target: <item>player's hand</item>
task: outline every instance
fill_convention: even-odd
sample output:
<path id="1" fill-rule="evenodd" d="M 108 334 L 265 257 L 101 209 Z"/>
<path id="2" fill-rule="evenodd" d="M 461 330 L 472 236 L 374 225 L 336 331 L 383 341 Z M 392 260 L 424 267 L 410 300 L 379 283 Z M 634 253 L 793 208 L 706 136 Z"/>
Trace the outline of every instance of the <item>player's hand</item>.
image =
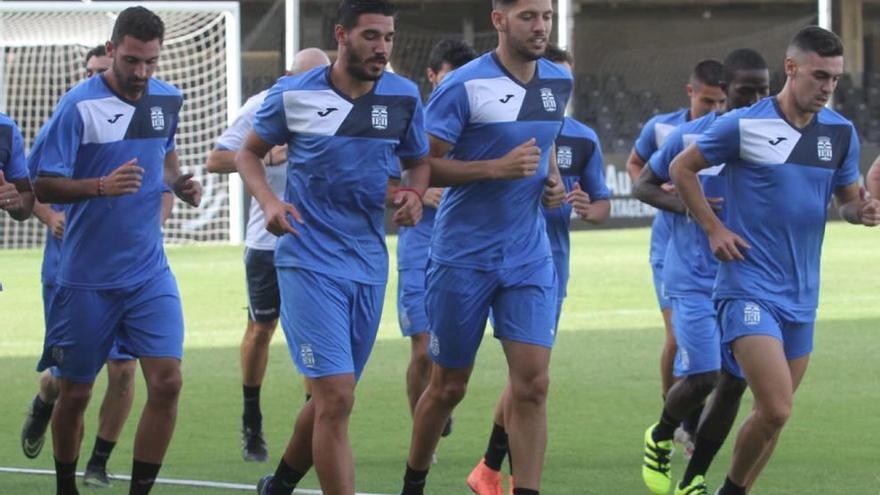
<path id="1" fill-rule="evenodd" d="M 492 177 L 496 179 L 518 179 L 535 175 L 539 166 L 541 155 L 541 151 L 536 145 L 536 139 L 532 138 L 521 144 L 509 152 L 503 157 L 497 160 L 492 161 L 493 167 Z"/>
<path id="2" fill-rule="evenodd" d="M 399 190 L 394 193 L 393 204 L 396 208 L 393 218 L 393 222 L 399 226 L 414 226 L 421 220 L 422 214 L 422 199 L 412 190 Z"/>
<path id="3" fill-rule="evenodd" d="M 267 166 L 279 166 L 287 164 L 288 152 L 288 145 L 282 145 L 273 147 L 264 159 L 264 164 Z"/>
<path id="4" fill-rule="evenodd" d="M 8 211 L 17 211 L 23 207 L 22 199 L 14 183 L 6 182 L 5 177 L 2 171 L 0 171 L 0 209 Z"/>
<path id="5" fill-rule="evenodd" d="M 108 196 L 118 196 L 137 193 L 141 186 L 143 177 L 144 169 L 137 165 L 138 160 L 135 158 L 126 162 L 116 169 L 112 171 L 109 175 L 103 178 L 103 195 Z"/>
<path id="6" fill-rule="evenodd" d="M 274 199 L 263 207 L 266 224 L 265 229 L 276 236 L 282 236 L 288 233 L 295 235 L 299 235 L 299 233 L 293 226 L 289 220 L 288 215 L 299 224 L 303 224 L 304 222 L 299 212 L 292 204 L 286 203 L 278 199 Z"/>
<path id="7" fill-rule="evenodd" d="M 582 190 L 579 183 L 575 183 L 572 190 L 565 195 L 564 202 L 571 204 L 573 209 L 578 216 L 583 219 L 589 219 L 590 217 L 591 200 L 589 194 Z"/>
<path id="8" fill-rule="evenodd" d="M 52 211 L 49 219 L 48 226 L 52 234 L 56 239 L 61 240 L 63 236 L 65 225 L 65 213 Z"/>
<path id="9" fill-rule="evenodd" d="M 565 198 L 565 189 L 561 179 L 557 176 L 551 176 L 546 177 L 542 198 L 542 202 L 545 208 L 552 209 L 560 206 Z"/>
<path id="10" fill-rule="evenodd" d="M 747 249 L 751 248 L 750 244 L 738 235 L 721 225 L 715 230 L 707 234 L 712 252 L 719 260 L 723 261 L 744 260 L 743 252 Z"/>
<path id="11" fill-rule="evenodd" d="M 724 197 L 707 197 L 706 200 L 710 206 L 713 211 L 718 215 L 722 210 L 724 201 Z"/>
<path id="12" fill-rule="evenodd" d="M 443 192 L 443 188 L 428 188 L 425 192 L 422 199 L 423 204 L 430 207 L 434 208 L 438 208 L 442 197 Z"/>
<path id="13" fill-rule="evenodd" d="M 862 202 L 859 212 L 859 217 L 862 221 L 863 225 L 872 227 L 875 226 L 880 225 L 880 201 L 870 196 L 863 186 L 860 190 L 860 199 Z"/>
<path id="14" fill-rule="evenodd" d="M 664 191 L 670 194 L 676 195 L 677 193 L 675 185 L 671 182 L 668 182 L 661 185 L 660 188 Z"/>
<path id="15" fill-rule="evenodd" d="M 199 206 L 202 193 L 202 187 L 199 181 L 192 179 L 193 175 L 192 173 L 180 175 L 174 183 L 173 188 L 175 195 L 183 201 L 195 207 Z"/>

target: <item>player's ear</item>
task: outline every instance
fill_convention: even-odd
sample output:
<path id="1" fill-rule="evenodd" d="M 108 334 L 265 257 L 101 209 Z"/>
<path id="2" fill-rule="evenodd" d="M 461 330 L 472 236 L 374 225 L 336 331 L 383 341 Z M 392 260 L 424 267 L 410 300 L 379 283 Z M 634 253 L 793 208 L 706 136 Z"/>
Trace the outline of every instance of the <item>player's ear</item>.
<path id="1" fill-rule="evenodd" d="M 426 68 L 426 76 L 429 82 L 432 86 L 437 84 L 436 83 L 435 81 L 436 77 L 436 73 L 435 73 L 430 67 Z"/>
<path id="2" fill-rule="evenodd" d="M 693 97 L 695 90 L 694 86 L 692 84 L 688 83 L 686 86 L 686 91 L 689 98 Z"/>
<path id="3" fill-rule="evenodd" d="M 334 33 L 337 43 L 342 44 L 345 40 L 348 33 L 344 27 L 340 24 L 336 24 L 334 29 Z"/>
<path id="4" fill-rule="evenodd" d="M 105 49 L 107 56 L 113 58 L 113 53 L 115 49 L 115 46 L 112 41 L 109 40 L 105 42 Z"/>
<path id="5" fill-rule="evenodd" d="M 786 76 L 792 78 L 796 75 L 797 69 L 797 64 L 796 60 L 792 57 L 786 57 L 784 64 L 784 69 Z"/>
<path id="6" fill-rule="evenodd" d="M 497 9 L 493 9 L 491 13 L 491 20 L 496 31 L 503 31 L 506 20 L 506 14 L 503 10 Z"/>

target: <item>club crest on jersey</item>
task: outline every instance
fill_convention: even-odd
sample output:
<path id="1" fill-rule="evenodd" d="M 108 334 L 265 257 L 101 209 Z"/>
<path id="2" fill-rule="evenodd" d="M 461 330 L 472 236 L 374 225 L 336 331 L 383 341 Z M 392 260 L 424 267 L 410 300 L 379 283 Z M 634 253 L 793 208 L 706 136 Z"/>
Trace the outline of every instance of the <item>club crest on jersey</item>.
<path id="1" fill-rule="evenodd" d="M 818 158 L 822 161 L 831 161 L 833 154 L 831 139 L 825 136 L 818 137 L 817 146 Z"/>
<path id="2" fill-rule="evenodd" d="M 545 111 L 550 112 L 555 112 L 557 109 L 557 105 L 555 97 L 551 89 L 547 88 L 541 88 L 540 91 L 542 101 Z"/>
<path id="3" fill-rule="evenodd" d="M 755 326 L 759 324 L 761 319 L 761 312 L 760 307 L 756 304 L 751 302 L 747 302 L 744 307 L 744 324 L 747 326 Z"/>
<path id="4" fill-rule="evenodd" d="M 567 146 L 560 146 L 557 150 L 557 164 L 560 169 L 567 169 L 571 167 L 573 160 L 573 156 L 571 147 Z"/>
<path id="5" fill-rule="evenodd" d="M 373 105 L 371 114 L 372 126 L 375 129 L 379 130 L 383 130 L 387 129 L 388 125 L 388 115 L 387 106 L 381 105 Z"/>
<path id="6" fill-rule="evenodd" d="M 150 108 L 151 123 L 154 130 L 159 131 L 165 129 L 165 124 L 164 113 L 161 107 L 157 106 Z"/>

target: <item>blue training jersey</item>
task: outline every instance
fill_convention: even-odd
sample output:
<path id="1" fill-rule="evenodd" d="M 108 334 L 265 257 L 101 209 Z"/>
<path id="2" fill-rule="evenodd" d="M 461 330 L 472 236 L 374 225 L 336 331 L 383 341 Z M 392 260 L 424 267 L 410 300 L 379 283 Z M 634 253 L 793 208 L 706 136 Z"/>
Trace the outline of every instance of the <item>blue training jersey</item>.
<path id="1" fill-rule="evenodd" d="M 566 192 L 570 192 L 576 183 L 589 195 L 591 201 L 606 200 L 611 197 L 605 181 L 603 154 L 597 135 L 591 128 L 570 117 L 565 117 L 562 129 L 556 140 L 557 163 Z M 560 208 L 544 209 L 547 233 L 557 273 L 557 282 L 561 288 L 560 297 L 566 297 L 569 274 L 570 244 L 569 233 L 573 206 L 564 202 Z"/>
<path id="2" fill-rule="evenodd" d="M 669 211 L 671 219 L 670 239 L 663 265 L 663 278 L 665 295 L 674 297 L 697 293 L 711 296 L 714 283 L 718 268 L 718 261 L 709 246 L 708 238 L 698 223 L 688 216 Z M 698 139 L 701 134 L 713 124 L 718 117 L 717 113 L 710 113 L 700 118 L 683 124 L 674 130 L 660 149 L 650 158 L 648 165 L 657 177 L 667 182 L 671 180 L 669 168 L 674 158 Z M 721 175 L 724 168 L 723 164 L 702 170 L 698 175 L 706 197 L 726 198 L 724 179 Z M 723 205 L 719 217 L 724 220 Z"/>
<path id="3" fill-rule="evenodd" d="M 388 264 L 384 224 L 385 198 L 389 174 L 397 167 L 397 158 L 416 159 L 427 156 L 428 146 L 419 91 L 413 82 L 386 71 L 367 94 L 352 100 L 337 90 L 330 80 L 330 67 L 320 67 L 295 76 L 282 77 L 270 90 L 254 121 L 254 131 L 266 142 L 277 145 L 288 144 L 288 174 L 284 200 L 295 206 L 304 219 L 304 225 L 294 224 L 301 235 L 283 235 L 276 246 L 275 266 L 302 268 L 367 284 L 385 284 L 387 279 Z"/>
<path id="4" fill-rule="evenodd" d="M 114 93 L 102 75 L 85 80 L 69 91 L 60 101 L 45 130 L 45 141 L 37 156 L 36 172 L 41 176 L 58 176 L 76 179 L 97 178 L 108 174 L 134 157 L 144 172 L 141 188 L 136 193 L 114 197 L 100 197 L 65 205 L 66 224 L 56 282 L 64 286 L 86 289 L 107 289 L 131 287 L 147 280 L 167 269 L 160 224 L 161 198 L 164 189 L 164 157 L 175 149 L 174 139 L 183 99 L 177 87 L 156 79 L 150 79 L 143 96 L 135 102 Z"/>
<path id="5" fill-rule="evenodd" d="M 423 215 L 421 221 L 413 227 L 400 227 L 398 234 L 398 246 L 397 250 L 398 262 L 398 270 L 414 269 L 425 270 L 427 266 L 434 223 L 437 209 L 429 206 L 423 206 Z"/>
<path id="6" fill-rule="evenodd" d="M 61 241 L 54 236 L 51 230 L 47 228 L 41 272 L 41 280 L 43 284 L 54 284 L 56 278 L 61 252 Z M 36 179 L 40 156 L 45 142 L 47 125 L 41 128 L 32 144 L 27 157 L 27 165 L 32 179 Z M 57 212 L 65 211 L 63 205 L 51 204 L 51 209 Z"/>
<path id="7" fill-rule="evenodd" d="M 25 160 L 23 139 L 19 129 L 15 122 L 10 117 L 3 113 L 0 113 L 0 169 L 4 176 L 4 180 L 8 182 L 21 180 L 29 177 Z"/>
<path id="8" fill-rule="evenodd" d="M 727 226 L 753 246 L 744 252 L 745 260 L 720 263 L 714 297 L 718 299 L 759 299 L 771 302 L 791 321 L 804 322 L 814 321 L 818 303 L 821 250 L 829 204 L 834 189 L 856 183 L 859 177 L 859 141 L 853 124 L 833 111 L 824 107 L 805 128 L 797 129 L 785 120 L 775 97 L 769 97 L 746 109 L 737 110 L 722 117 L 696 141 L 697 146 L 710 165 L 725 164 Z"/>
<path id="9" fill-rule="evenodd" d="M 665 142 L 672 131 L 689 120 L 690 110 L 685 108 L 676 111 L 657 115 L 651 118 L 643 127 L 634 145 L 635 152 L 644 162 L 648 162 L 651 157 Z M 649 256 L 651 265 L 662 264 L 668 244 L 672 221 L 671 213 L 663 210 L 658 210 L 652 223 L 651 243 Z"/>
<path id="10" fill-rule="evenodd" d="M 541 151 L 540 165 L 535 176 L 514 180 L 487 180 L 447 188 L 437 213 L 431 247 L 431 260 L 447 265 L 484 270 L 511 268 L 550 257 L 551 253 L 541 206 L 541 198 L 549 164 L 549 154 L 561 128 L 565 110 L 572 88 L 572 78 L 567 70 L 545 59 L 538 59 L 533 79 L 525 84 L 520 83 L 504 69 L 494 52 L 490 52 L 449 73 L 432 94 L 426 111 L 427 131 L 433 136 L 452 145 L 449 158 L 456 160 L 474 161 L 500 158 L 533 137 Z"/>

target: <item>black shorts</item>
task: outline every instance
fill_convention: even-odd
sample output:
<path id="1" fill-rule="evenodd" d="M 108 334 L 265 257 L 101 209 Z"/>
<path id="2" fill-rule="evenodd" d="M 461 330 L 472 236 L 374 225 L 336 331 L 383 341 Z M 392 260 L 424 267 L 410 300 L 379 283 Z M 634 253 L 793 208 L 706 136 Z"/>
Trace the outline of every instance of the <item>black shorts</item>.
<path id="1" fill-rule="evenodd" d="M 280 297 L 274 261 L 274 251 L 246 248 L 244 257 L 248 298 L 248 308 L 250 320 L 258 322 L 270 322 L 278 319 L 280 312 Z"/>

